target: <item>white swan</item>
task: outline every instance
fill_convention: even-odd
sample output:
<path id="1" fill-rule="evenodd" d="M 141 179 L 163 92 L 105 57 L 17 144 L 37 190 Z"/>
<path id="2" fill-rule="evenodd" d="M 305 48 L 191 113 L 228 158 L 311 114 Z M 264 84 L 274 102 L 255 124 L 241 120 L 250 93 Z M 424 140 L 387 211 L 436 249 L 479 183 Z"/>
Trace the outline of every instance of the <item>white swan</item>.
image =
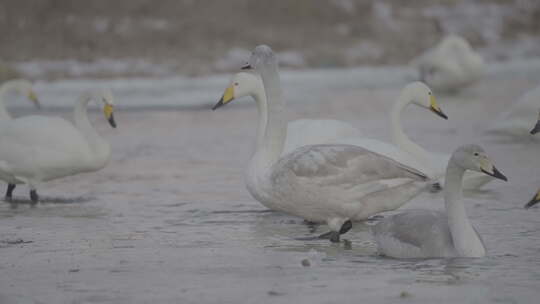
<path id="1" fill-rule="evenodd" d="M 531 207 L 540 202 L 540 188 L 535 195 L 525 206 L 526 210 L 527 209 Z"/>
<path id="2" fill-rule="evenodd" d="M 372 228 L 374 236 L 381 254 L 397 258 L 459 257 L 480 257 L 485 256 L 486 250 L 481 238 L 469 221 L 465 209 L 462 199 L 462 178 L 466 170 L 475 170 L 506 181 L 506 177 L 496 169 L 481 147 L 474 145 L 467 145 L 459 148 L 454 152 L 448 163 L 444 192 L 445 206 L 446 212 L 423 210 L 411 210 L 384 219 Z"/>
<path id="3" fill-rule="evenodd" d="M 28 184 L 30 188 L 30 196 L 33 203 L 38 201 L 37 187 L 41 182 L 85 172 L 95 171 L 104 167 L 110 159 L 110 145 L 98 134 L 90 123 L 87 116 L 87 105 L 91 99 L 103 103 L 105 116 L 112 127 L 116 127 L 113 114 L 113 101 L 112 94 L 108 91 L 84 92 L 76 104 L 74 110 L 74 117 L 75 125 L 61 118 L 33 115 L 0 122 L 0 179 L 9 183 L 6 199 L 10 200 L 16 184 Z"/>
<path id="4" fill-rule="evenodd" d="M 287 135 L 282 155 L 290 152 L 299 147 L 314 144 L 321 144 L 341 138 L 356 137 L 361 136 L 361 132 L 349 124 L 341 121 L 328 119 L 301 119 L 292 121 L 287 124 Z M 234 95 L 237 99 L 242 96 L 250 96 L 255 100 L 260 112 L 266 112 L 267 102 L 263 84 L 260 76 L 254 73 L 246 71 L 235 74 L 232 78 L 231 82 L 234 89 Z M 262 117 L 256 134 L 263 132 L 266 125 L 266 117 Z M 257 136 L 258 140 L 263 140 L 263 134 Z M 233 94 L 233 92 L 226 92 L 226 94 Z"/>
<path id="5" fill-rule="evenodd" d="M 8 92 L 13 91 L 18 93 L 24 96 L 27 96 L 30 101 L 32 101 L 37 108 L 40 108 L 40 104 L 38 99 L 35 93 L 32 88 L 32 84 L 28 81 L 23 79 L 13 79 L 15 80 L 10 80 L 3 83 L 0 87 L 0 120 L 11 119 L 11 115 L 7 112 L 4 101 L 5 96 Z"/>
<path id="6" fill-rule="evenodd" d="M 540 85 L 534 89 L 530 90 L 523 95 L 518 102 L 513 105 L 496 119 L 494 119 L 495 123 L 488 128 L 487 133 L 494 135 L 535 139 L 535 136 L 530 135 L 531 128 L 537 121 L 539 117 L 538 115 L 538 111 L 540 107 Z"/>
<path id="7" fill-rule="evenodd" d="M 482 57 L 472 49 L 469 43 L 462 37 L 455 35 L 449 35 L 442 40 L 435 48 L 429 50 L 413 61 L 413 65 L 419 70 L 420 78 L 436 91 L 450 91 L 459 89 L 470 85 L 480 79 L 483 74 L 484 68 L 484 63 Z"/>
<path id="8" fill-rule="evenodd" d="M 331 231 L 325 235 L 333 241 L 339 241 L 339 235 L 348 231 L 352 225 L 351 220 L 363 220 L 376 213 L 396 209 L 422 191 L 427 186 L 427 177 L 416 170 L 364 149 L 350 145 L 314 145 L 301 147 L 281 157 L 287 130 L 284 114 L 285 110 L 279 78 L 277 60 L 269 46 L 257 46 L 250 60 L 250 64 L 262 78 L 268 102 L 267 106 L 258 107 L 260 111 L 259 127 L 263 129 L 257 134 L 264 137 L 258 139 L 255 153 L 248 166 L 246 174 L 247 187 L 252 196 L 268 208 L 281 211 L 304 218 L 309 221 L 328 224 Z M 223 105 L 238 97 L 235 90 L 235 83 L 232 83 L 214 109 Z M 266 125 L 261 124 L 266 120 Z"/>

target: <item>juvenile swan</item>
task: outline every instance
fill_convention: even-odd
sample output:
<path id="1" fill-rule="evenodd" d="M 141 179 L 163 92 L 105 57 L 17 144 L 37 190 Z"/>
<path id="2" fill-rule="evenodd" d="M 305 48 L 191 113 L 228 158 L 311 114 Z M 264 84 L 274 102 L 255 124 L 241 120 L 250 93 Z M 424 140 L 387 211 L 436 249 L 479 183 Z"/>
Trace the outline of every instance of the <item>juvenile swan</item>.
<path id="1" fill-rule="evenodd" d="M 372 229 L 381 254 L 392 257 L 399 258 L 457 257 L 480 257 L 485 256 L 486 250 L 481 238 L 468 219 L 462 199 L 462 179 L 466 170 L 472 170 L 486 174 L 505 181 L 508 179 L 496 169 L 481 147 L 477 145 L 466 145 L 457 149 L 452 155 L 448 163 L 444 192 L 445 206 L 446 212 L 422 210 L 407 211 L 384 219 Z"/>
<path id="2" fill-rule="evenodd" d="M 258 134 L 256 150 L 247 168 L 246 179 L 247 188 L 254 198 L 269 208 L 301 217 L 309 221 L 327 224 L 331 231 L 323 236 L 334 242 L 339 241 L 339 236 L 349 230 L 352 225 L 351 220 L 363 220 L 376 213 L 396 209 L 415 196 L 426 187 L 426 176 L 416 170 L 362 148 L 350 145 L 315 145 L 301 147 L 283 156 L 282 153 L 288 127 L 284 118 L 284 106 L 278 71 L 278 62 L 269 46 L 257 46 L 254 51 L 249 64 L 262 78 L 267 98 L 267 107 L 259 107 L 260 120 L 267 123 Z M 236 97 L 236 86 L 233 82 L 214 108 L 227 104 Z"/>
<path id="3" fill-rule="evenodd" d="M 7 112 L 4 101 L 5 96 L 8 92 L 12 91 L 16 92 L 21 95 L 26 96 L 31 101 L 32 101 L 37 108 L 41 107 L 38 99 L 35 93 L 32 88 L 32 84 L 28 81 L 23 79 L 16 79 L 14 80 L 10 80 L 3 83 L 0 87 L 0 120 L 11 119 L 11 115 Z"/>
<path id="4" fill-rule="evenodd" d="M 83 92 L 74 109 L 74 117 L 75 125 L 60 117 L 50 117 L 34 115 L 0 122 L 0 179 L 9 183 L 5 199 L 10 201 L 16 184 L 28 184 L 30 188 L 30 196 L 33 203 L 38 201 L 37 187 L 41 182 L 85 172 L 95 171 L 105 167 L 110 157 L 110 146 L 104 139 L 100 137 L 88 120 L 87 113 L 87 105 L 91 99 L 104 104 L 103 112 L 112 127 L 116 127 L 113 114 L 113 101 L 112 94 L 108 91 Z"/>

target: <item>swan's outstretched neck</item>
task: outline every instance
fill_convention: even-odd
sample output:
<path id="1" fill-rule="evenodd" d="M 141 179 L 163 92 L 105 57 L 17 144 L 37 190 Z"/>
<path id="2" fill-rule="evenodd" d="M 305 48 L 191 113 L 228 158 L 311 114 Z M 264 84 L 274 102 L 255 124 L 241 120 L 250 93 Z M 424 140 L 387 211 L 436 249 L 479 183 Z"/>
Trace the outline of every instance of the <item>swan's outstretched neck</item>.
<path id="1" fill-rule="evenodd" d="M 260 73 L 264 86 L 267 102 L 267 122 L 262 146 L 258 147 L 257 153 L 262 153 L 261 158 L 265 163 L 265 166 L 271 166 L 274 162 L 278 160 L 283 150 L 287 129 L 285 113 L 285 108 L 279 75 L 277 60 L 269 47 L 257 47 L 254 54 L 255 60 L 255 69 Z"/>
<path id="2" fill-rule="evenodd" d="M 427 151 L 415 143 L 405 134 L 401 121 L 401 115 L 403 111 L 412 101 L 412 97 L 408 90 L 404 89 L 396 101 L 392 108 L 391 115 L 392 133 L 393 143 L 401 149 L 420 158 L 423 161 L 428 161 L 429 157 Z"/>
<path id="3" fill-rule="evenodd" d="M 447 169 L 445 181 L 445 191 L 444 196 L 446 209 L 448 218 L 448 222 L 454 245 L 457 252 L 458 256 L 469 257 L 480 257 L 485 255 L 485 249 L 479 237 L 473 227 L 470 223 L 466 213 L 462 198 L 462 181 L 465 170 L 456 164 L 453 157 L 449 161 Z"/>
<path id="4" fill-rule="evenodd" d="M 89 121 L 87 114 L 87 108 L 88 104 L 95 96 L 90 92 L 84 92 L 79 98 L 74 109 L 74 117 L 75 125 L 83 135 L 87 141 L 90 148 L 93 154 L 91 157 L 98 161 L 91 162 L 97 167 L 92 169 L 100 168 L 105 165 L 110 155 L 110 149 L 109 145 L 96 131 Z"/>

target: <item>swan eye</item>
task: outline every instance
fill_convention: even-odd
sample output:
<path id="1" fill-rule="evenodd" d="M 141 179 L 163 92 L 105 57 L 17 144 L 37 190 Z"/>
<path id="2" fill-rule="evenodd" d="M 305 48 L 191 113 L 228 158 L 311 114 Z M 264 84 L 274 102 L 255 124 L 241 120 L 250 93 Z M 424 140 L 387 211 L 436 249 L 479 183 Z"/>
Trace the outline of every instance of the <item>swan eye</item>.
<path id="1" fill-rule="evenodd" d="M 235 82 L 234 85 L 237 86 L 240 84 L 237 82 Z"/>
<path id="2" fill-rule="evenodd" d="M 475 151 L 474 156 L 479 156 L 479 154 L 480 153 L 476 152 Z"/>
<path id="3" fill-rule="evenodd" d="M 428 95 L 432 95 L 432 93 L 430 92 L 428 92 Z"/>

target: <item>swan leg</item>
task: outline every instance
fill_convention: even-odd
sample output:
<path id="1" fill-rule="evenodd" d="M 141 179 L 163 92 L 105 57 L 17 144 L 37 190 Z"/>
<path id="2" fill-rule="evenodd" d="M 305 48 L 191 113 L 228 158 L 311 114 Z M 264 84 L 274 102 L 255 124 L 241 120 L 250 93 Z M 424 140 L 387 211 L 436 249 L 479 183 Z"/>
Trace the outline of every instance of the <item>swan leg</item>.
<path id="1" fill-rule="evenodd" d="M 341 226 L 339 230 L 340 231 L 331 231 L 323 234 L 319 236 L 319 238 L 324 239 L 328 239 L 332 242 L 335 243 L 340 242 L 340 235 L 343 234 L 347 233 L 352 227 L 352 223 L 350 220 L 346 220 Z"/>
<path id="2" fill-rule="evenodd" d="M 6 193 L 5 198 L 6 201 L 11 201 L 12 199 L 12 194 L 15 188 L 16 188 L 16 184 L 8 184 Z"/>
<path id="3" fill-rule="evenodd" d="M 39 195 L 38 197 L 37 190 L 35 189 L 31 189 L 30 192 L 30 196 L 32 204 L 36 204 L 39 200 Z"/>

